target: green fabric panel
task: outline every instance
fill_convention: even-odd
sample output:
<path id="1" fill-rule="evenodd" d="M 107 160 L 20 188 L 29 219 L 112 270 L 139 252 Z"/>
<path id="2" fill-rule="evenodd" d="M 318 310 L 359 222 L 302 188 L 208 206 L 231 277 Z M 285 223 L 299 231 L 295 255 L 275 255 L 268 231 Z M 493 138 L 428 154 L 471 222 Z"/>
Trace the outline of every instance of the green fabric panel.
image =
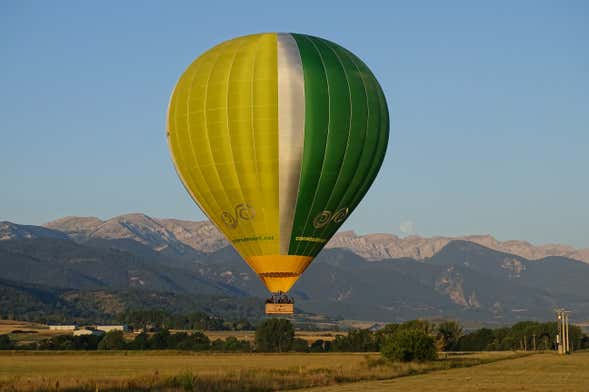
<path id="1" fill-rule="evenodd" d="M 321 197 L 321 202 L 313 212 L 314 216 L 324 211 L 331 211 L 333 220 L 338 212 L 340 217 L 347 216 L 354 207 L 351 203 L 353 198 L 349 191 L 357 171 L 368 166 L 367 160 L 362 155 L 367 126 L 368 110 L 368 104 L 366 90 L 356 66 L 341 47 L 330 42 L 320 39 L 321 44 L 336 57 L 336 61 L 341 65 L 341 69 L 333 69 L 344 74 L 343 86 L 349 91 L 347 95 L 349 100 L 346 104 L 337 104 L 332 111 L 336 116 L 340 115 L 345 116 L 348 120 L 345 139 L 346 143 L 343 156 L 340 162 L 337 181 L 331 188 L 326 189 L 321 193 L 328 195 L 327 200 Z M 317 238 L 331 238 L 345 219 L 340 222 L 331 222 L 322 227 L 317 228 L 311 225 L 313 232 L 311 236 Z M 323 244 L 307 242 L 299 254 L 315 256 L 321 249 Z"/>
<path id="2" fill-rule="evenodd" d="M 315 37 L 293 34 L 301 54 L 305 83 L 305 133 L 303 158 L 300 183 L 289 254 L 315 256 L 358 204 L 375 178 L 384 157 L 388 135 L 388 113 L 381 89 L 371 72 L 355 55 L 331 42 Z M 321 129 L 325 124 L 325 113 L 320 110 L 327 110 L 327 129 Z"/>
<path id="3" fill-rule="evenodd" d="M 362 185 L 356 190 L 352 204 L 356 207 L 360 202 L 374 181 L 384 160 L 388 144 L 389 134 L 389 113 L 385 97 L 383 92 L 374 76 L 370 73 L 370 78 L 373 85 L 377 101 L 377 106 L 375 106 L 376 115 L 378 116 L 376 134 L 372 140 L 376 140 L 375 145 L 375 151 L 371 161 L 370 167 L 364 178 Z M 361 65 L 369 72 L 368 68 L 362 63 Z"/>
<path id="4" fill-rule="evenodd" d="M 310 43 L 314 57 L 318 58 L 325 72 L 327 84 L 329 121 L 324 141 L 325 149 L 322 158 L 318 154 L 316 160 L 309 162 L 314 176 L 319 172 L 319 178 L 315 189 L 299 187 L 300 194 L 312 194 L 311 204 L 301 204 L 309 207 L 296 210 L 301 213 L 295 217 L 295 234 L 301 227 L 304 236 L 310 236 L 317 239 L 319 234 L 312 221 L 325 210 L 329 198 L 337 182 L 348 144 L 348 139 L 350 128 L 350 96 L 344 68 L 334 52 L 320 39 L 304 37 L 304 40 Z M 322 244 L 305 241 L 295 241 L 296 245 L 293 253 L 299 255 L 307 255 L 316 248 L 320 249 Z M 316 91 L 316 86 L 312 84 L 308 96 L 305 88 L 306 108 L 315 105 L 313 98 Z M 304 156 L 302 178 L 307 176 Z M 308 129 L 315 134 L 315 128 L 308 128 L 306 123 L 306 135 Z M 308 71 L 305 67 L 305 56 L 303 56 L 303 71 Z M 305 142 L 305 150 L 308 145 Z"/>
<path id="5" fill-rule="evenodd" d="M 359 142 L 362 146 L 361 156 L 351 176 L 352 180 L 347 185 L 339 205 L 332 211 L 337 211 L 348 208 L 348 216 L 358 205 L 372 184 L 383 162 L 388 142 L 388 111 L 382 90 L 370 70 L 355 56 L 345 49 L 338 47 L 341 51 L 342 57 L 346 57 L 355 65 L 356 75 L 363 82 L 368 102 L 368 113 L 366 117 L 366 131 L 361 135 L 363 139 Z M 332 222 L 318 235 L 322 238 L 332 238 L 344 221 Z M 315 248 L 313 253 L 305 253 L 314 256 L 321 250 Z M 359 133 L 356 128 L 355 134 Z M 354 106 L 357 101 L 353 101 Z"/>
<path id="6" fill-rule="evenodd" d="M 291 241 L 288 254 L 296 255 L 295 250 L 298 244 L 295 237 L 305 236 L 305 226 L 308 209 L 311 206 L 320 177 L 326 146 L 327 135 L 329 126 L 329 99 L 326 73 L 323 63 L 312 42 L 306 35 L 292 34 L 296 41 L 300 51 L 303 67 L 305 98 L 305 127 L 303 157 L 301 165 L 301 171 Z"/>
<path id="7" fill-rule="evenodd" d="M 362 164 L 354 178 L 355 181 L 351 184 L 347 195 L 351 198 L 349 203 L 354 210 L 362 199 L 372 184 L 377 175 L 384 160 L 388 143 L 389 133 L 389 122 L 388 109 L 384 95 L 377 80 L 365 64 L 353 54 L 346 50 L 349 57 L 357 66 L 366 86 L 368 92 L 369 106 L 370 110 L 363 156 L 361 160 Z"/>

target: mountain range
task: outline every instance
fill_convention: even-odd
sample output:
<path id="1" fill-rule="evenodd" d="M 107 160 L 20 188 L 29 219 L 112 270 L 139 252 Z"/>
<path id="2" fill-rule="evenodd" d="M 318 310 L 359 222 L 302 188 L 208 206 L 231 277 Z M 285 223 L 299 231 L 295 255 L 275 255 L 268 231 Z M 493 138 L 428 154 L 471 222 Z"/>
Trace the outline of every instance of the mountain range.
<path id="1" fill-rule="evenodd" d="M 565 306 L 574 310 L 575 319 L 589 319 L 589 268 L 587 251 L 559 245 L 536 246 L 520 241 L 501 242 L 487 236 L 421 238 L 416 236 L 400 238 L 390 234 L 357 235 L 352 232 L 343 232 L 336 235 L 291 291 L 298 308 L 304 312 L 325 314 L 332 318 L 383 321 L 397 321 L 420 317 L 439 318 L 445 317 L 502 324 L 524 319 L 549 319 L 555 307 Z M 65 217 L 38 227 L 0 221 L 0 293 L 4 293 L 4 306 L 15 301 L 5 300 L 11 296 L 31 298 L 32 292 L 54 292 L 56 307 L 76 310 L 76 300 L 92 297 L 91 306 L 113 309 L 138 305 L 127 298 L 143 298 L 142 307 L 190 308 L 188 298 L 215 298 L 235 304 L 231 310 L 235 315 L 260 314 L 262 299 L 268 295 L 257 277 L 210 223 L 152 218 L 142 214 L 129 214 L 103 221 L 96 218 Z M 215 306 L 200 301 L 199 306 L 215 312 Z M 39 294 L 35 300 L 43 304 L 43 296 Z M 182 301 L 182 307 L 173 304 Z"/>
<path id="2" fill-rule="evenodd" d="M 130 238 L 149 246 L 158 251 L 167 247 L 179 251 L 185 245 L 202 252 L 212 252 L 229 245 L 222 234 L 208 221 L 197 222 L 173 219 L 155 219 L 142 214 L 127 214 L 104 221 L 93 217 L 66 217 L 47 223 L 43 227 L 65 233 L 75 240 Z M 327 244 L 325 248 L 341 248 L 348 249 L 368 260 L 377 260 L 406 257 L 421 260 L 431 257 L 452 241 L 459 240 L 473 242 L 491 249 L 520 256 L 532 260 L 553 256 L 561 256 L 589 263 L 589 248 L 579 249 L 566 245 L 557 244 L 535 245 L 525 241 L 499 241 L 489 235 L 475 235 L 455 237 L 433 237 L 427 238 L 414 235 L 403 238 L 388 233 L 359 235 L 351 231 L 345 231 L 336 234 Z"/>

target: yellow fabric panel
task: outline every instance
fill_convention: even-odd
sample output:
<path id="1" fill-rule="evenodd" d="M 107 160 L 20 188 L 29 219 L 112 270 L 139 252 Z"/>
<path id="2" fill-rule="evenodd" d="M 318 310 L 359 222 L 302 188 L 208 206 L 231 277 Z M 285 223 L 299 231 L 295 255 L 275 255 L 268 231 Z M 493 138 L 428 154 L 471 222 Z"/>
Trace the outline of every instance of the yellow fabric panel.
<path id="1" fill-rule="evenodd" d="M 193 198 L 209 218 L 225 235 L 243 257 L 279 253 L 278 174 L 278 116 L 277 93 L 277 53 L 276 34 L 259 34 L 234 39 L 223 43 L 208 51 L 191 64 L 178 83 L 171 99 L 168 120 L 169 143 L 178 174 Z"/>
<path id="2" fill-rule="evenodd" d="M 253 256 L 245 258 L 248 263 L 257 273 L 268 289 L 272 292 L 279 292 L 277 291 L 287 292 L 294 284 L 309 265 L 314 258 L 309 256 L 287 255 L 282 255 L 276 254 L 274 255 Z"/>

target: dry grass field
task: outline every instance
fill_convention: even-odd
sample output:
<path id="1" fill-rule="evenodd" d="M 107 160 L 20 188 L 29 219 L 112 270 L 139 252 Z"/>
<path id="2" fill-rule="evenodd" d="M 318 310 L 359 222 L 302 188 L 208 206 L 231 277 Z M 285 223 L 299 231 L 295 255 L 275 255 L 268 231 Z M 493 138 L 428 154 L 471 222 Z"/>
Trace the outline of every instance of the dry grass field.
<path id="1" fill-rule="evenodd" d="M 59 335 L 67 334 L 69 332 L 51 330 L 45 325 L 21 321 L 5 320 L 0 320 L 0 335 L 5 334 L 9 334 L 11 340 L 23 344 L 31 343 L 37 341 L 50 338 Z M 13 333 L 13 331 L 21 331 L 21 333 Z"/>
<path id="2" fill-rule="evenodd" d="M 495 361 L 519 354 L 512 353 L 490 353 L 453 356 L 448 359 L 421 364 L 393 364 L 382 361 L 378 353 L 276 354 L 235 354 L 185 353 L 162 351 L 142 352 L 0 352 L 0 391 L 204 391 L 268 391 L 330 385 L 366 380 L 380 380 L 456 367 L 477 365 L 484 361 Z"/>
<path id="3" fill-rule="evenodd" d="M 0 391 L 181 391 L 269 391 L 304 388 L 310 391 L 334 392 L 359 391 L 395 391 L 408 390 L 440 392 L 521 390 L 526 391 L 589 391 L 589 352 L 563 357 L 550 353 L 531 355 L 509 352 L 478 353 L 450 355 L 438 361 L 420 364 L 387 363 L 377 353 L 275 354 L 255 354 L 197 353 L 169 351 L 90 352 L 20 351 L 0 351 Z M 65 333 L 61 331 L 50 331 L 46 326 L 24 322 L 0 321 L 0 334 L 9 333 L 15 330 L 28 331 L 33 333 L 11 334 L 11 338 L 23 342 L 42 339 Z M 240 339 L 254 340 L 253 331 L 206 331 L 211 340 L 234 336 Z M 298 331 L 297 336 L 311 342 L 318 339 L 333 340 L 340 332 L 318 332 Z"/>
<path id="4" fill-rule="evenodd" d="M 445 392 L 486 391 L 523 391 L 546 392 L 562 391 L 571 392 L 584 392 L 589 391 L 589 351 L 566 356 L 560 356 L 554 353 L 539 354 L 526 357 L 496 362 L 473 367 L 438 371 L 426 374 L 380 381 L 364 382 L 330 387 L 305 389 L 310 392 L 350 392 L 354 391 L 373 392 L 385 391 L 389 392 L 400 391 Z"/>
<path id="5" fill-rule="evenodd" d="M 23 321 L 5 320 L 0 320 L 0 334 L 8 334 L 15 330 L 27 331 L 39 333 L 49 332 L 48 327 L 41 324 L 32 323 Z"/>
<path id="6" fill-rule="evenodd" d="M 346 332 L 336 331 L 296 331 L 295 337 L 303 339 L 310 343 L 320 339 L 326 341 L 333 341 L 337 335 L 346 335 Z M 254 341 L 255 337 L 255 331 L 203 331 L 211 340 L 220 339 L 224 340 L 228 337 L 233 336 L 239 339 L 244 339 L 250 341 Z"/>

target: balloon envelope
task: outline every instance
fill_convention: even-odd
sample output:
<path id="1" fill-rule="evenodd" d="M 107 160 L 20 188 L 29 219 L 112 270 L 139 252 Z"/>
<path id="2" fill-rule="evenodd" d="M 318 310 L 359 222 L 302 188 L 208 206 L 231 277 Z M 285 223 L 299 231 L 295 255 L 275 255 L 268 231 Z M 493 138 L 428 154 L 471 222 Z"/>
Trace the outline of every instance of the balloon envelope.
<path id="1" fill-rule="evenodd" d="M 197 58 L 179 79 L 170 100 L 167 124 L 169 146 L 178 175 L 193 199 L 272 292 L 288 291 L 361 200 L 376 177 L 385 155 L 389 132 L 388 110 L 383 92 L 374 75 L 358 57 L 335 43 L 316 37 L 301 34 L 263 33 L 236 38 L 222 43 Z"/>

